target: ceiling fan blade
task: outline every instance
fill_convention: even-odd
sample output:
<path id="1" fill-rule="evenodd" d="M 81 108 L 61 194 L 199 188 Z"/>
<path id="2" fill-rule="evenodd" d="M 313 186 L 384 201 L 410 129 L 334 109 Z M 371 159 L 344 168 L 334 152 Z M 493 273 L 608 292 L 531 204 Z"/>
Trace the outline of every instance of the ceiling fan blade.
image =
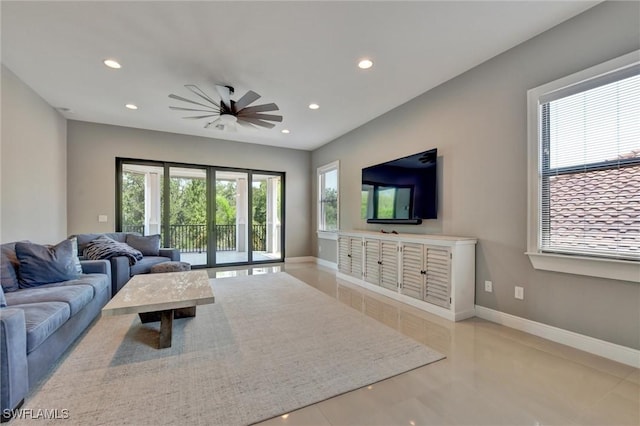
<path id="1" fill-rule="evenodd" d="M 209 105 L 207 105 L 194 101 L 188 99 L 177 95 L 171 94 L 169 96 L 170 98 L 194 104 L 207 108 L 211 108 L 211 106 Z"/>
<path id="2" fill-rule="evenodd" d="M 252 131 L 256 131 L 259 129 L 256 126 L 248 122 L 246 122 L 241 119 L 240 118 L 237 122 L 238 125 L 245 129 L 248 129 Z"/>
<path id="3" fill-rule="evenodd" d="M 229 87 L 226 86 L 216 85 L 216 89 L 221 97 L 221 101 L 226 107 L 230 109 L 231 107 L 230 95 L 230 91 Z"/>
<path id="4" fill-rule="evenodd" d="M 183 117 L 181 118 L 188 119 L 200 119 L 204 118 L 215 117 L 219 116 L 219 114 L 212 114 L 208 115 L 194 116 Z"/>
<path id="5" fill-rule="evenodd" d="M 261 114 L 253 113 L 255 114 L 242 115 L 242 118 L 251 118 L 265 120 L 280 122 L 282 122 L 283 118 L 282 116 L 269 114 Z"/>
<path id="6" fill-rule="evenodd" d="M 243 109 L 237 109 L 238 113 L 239 116 L 252 113 L 259 112 L 275 111 L 279 110 L 278 106 L 274 103 L 268 103 L 270 104 L 265 104 L 248 107 L 247 107 Z M 237 108 L 237 103 L 236 106 Z"/>
<path id="7" fill-rule="evenodd" d="M 238 117 L 238 121 L 239 120 L 245 121 L 258 126 L 267 128 L 271 129 L 271 128 L 275 127 L 275 124 L 267 122 L 262 120 L 249 117 Z"/>
<path id="8" fill-rule="evenodd" d="M 215 125 L 219 120 L 220 122 L 220 118 L 218 118 L 214 120 L 207 123 L 204 127 L 206 129 L 213 125 Z"/>
<path id="9" fill-rule="evenodd" d="M 216 109 L 212 107 L 211 109 L 203 109 L 185 108 L 181 107 L 169 106 L 169 108 L 173 110 L 186 111 L 205 112 L 219 112 L 219 109 Z"/>
<path id="10" fill-rule="evenodd" d="M 185 85 L 185 87 L 198 96 L 214 105 L 219 108 L 220 106 L 216 101 L 211 98 L 199 88 L 197 86 L 193 85 Z"/>
<path id="11" fill-rule="evenodd" d="M 236 111 L 240 111 L 241 110 L 261 97 L 260 95 L 250 90 L 248 92 L 237 101 L 235 103 L 235 107 Z"/>

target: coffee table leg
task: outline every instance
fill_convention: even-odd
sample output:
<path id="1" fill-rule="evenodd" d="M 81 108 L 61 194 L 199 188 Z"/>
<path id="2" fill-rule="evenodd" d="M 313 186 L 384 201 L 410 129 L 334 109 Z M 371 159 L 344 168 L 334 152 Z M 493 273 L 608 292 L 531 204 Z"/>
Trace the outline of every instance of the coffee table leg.
<path id="1" fill-rule="evenodd" d="M 174 314 L 174 310 L 164 310 L 166 311 L 161 311 L 159 339 L 159 343 L 158 347 L 159 349 L 171 347 L 172 339 L 172 326 Z"/>

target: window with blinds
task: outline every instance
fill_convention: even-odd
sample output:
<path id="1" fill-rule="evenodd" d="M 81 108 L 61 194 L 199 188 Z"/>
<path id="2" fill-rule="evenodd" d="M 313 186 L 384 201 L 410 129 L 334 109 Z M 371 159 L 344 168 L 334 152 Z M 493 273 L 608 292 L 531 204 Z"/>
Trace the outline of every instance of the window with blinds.
<path id="1" fill-rule="evenodd" d="M 636 64 L 545 94 L 539 98 L 539 215 L 539 250 L 544 253 L 557 253 L 640 261 L 640 65 Z"/>

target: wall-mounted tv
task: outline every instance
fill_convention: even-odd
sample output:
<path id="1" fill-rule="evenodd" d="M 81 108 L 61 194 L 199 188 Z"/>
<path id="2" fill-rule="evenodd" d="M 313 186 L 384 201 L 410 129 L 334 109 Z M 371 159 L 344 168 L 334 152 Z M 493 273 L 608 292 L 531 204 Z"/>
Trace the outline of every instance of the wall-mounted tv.
<path id="1" fill-rule="evenodd" d="M 421 224 L 423 219 L 437 219 L 437 148 L 362 169 L 362 202 L 361 207 L 362 217 L 366 219 L 367 223 L 396 224 Z"/>

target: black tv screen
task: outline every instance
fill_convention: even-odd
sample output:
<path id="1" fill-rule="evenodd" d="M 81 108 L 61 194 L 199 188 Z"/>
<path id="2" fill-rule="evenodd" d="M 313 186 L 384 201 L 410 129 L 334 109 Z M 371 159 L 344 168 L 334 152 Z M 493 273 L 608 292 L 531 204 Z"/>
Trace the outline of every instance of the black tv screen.
<path id="1" fill-rule="evenodd" d="M 367 219 L 368 223 L 420 224 L 423 219 L 437 219 L 437 149 L 430 150 L 362 169 L 362 202 L 361 207 L 362 217 Z"/>

